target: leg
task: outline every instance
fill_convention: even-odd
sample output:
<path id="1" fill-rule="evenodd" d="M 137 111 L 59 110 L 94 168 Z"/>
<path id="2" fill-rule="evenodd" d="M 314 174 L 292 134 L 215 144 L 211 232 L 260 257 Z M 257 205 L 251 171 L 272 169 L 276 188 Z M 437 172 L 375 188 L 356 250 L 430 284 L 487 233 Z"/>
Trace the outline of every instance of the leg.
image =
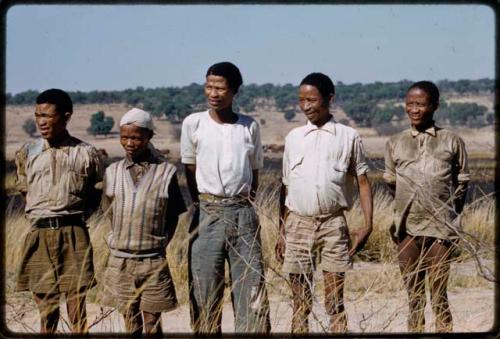
<path id="1" fill-rule="evenodd" d="M 129 304 L 124 314 L 123 313 L 125 324 L 126 330 L 131 333 L 133 337 L 140 337 L 142 333 L 143 325 L 142 316 L 141 312 L 139 308 L 139 302 L 133 302 L 135 303 Z"/>
<path id="2" fill-rule="evenodd" d="M 40 329 L 41 333 L 55 333 L 57 328 L 60 314 L 59 309 L 59 294 L 53 294 L 33 293 L 34 299 L 38 307 L 40 314 Z"/>
<path id="3" fill-rule="evenodd" d="M 68 292 L 66 296 L 66 303 L 68 316 L 70 321 L 72 325 L 72 333 L 86 333 L 88 329 L 87 329 L 86 306 L 85 307 L 86 292 L 84 288 L 79 292 L 74 291 L 72 292 Z"/>
<path id="4" fill-rule="evenodd" d="M 343 295 L 345 276 L 345 272 L 329 272 L 323 271 L 325 290 L 325 307 L 327 312 L 330 316 L 330 332 L 346 333 L 348 329 L 347 322 L 347 317 L 345 312 Z"/>
<path id="5" fill-rule="evenodd" d="M 442 243 L 444 242 L 437 240 L 431 246 L 427 257 L 429 261 L 429 266 L 428 270 L 430 290 L 431 302 L 433 311 L 436 321 L 436 332 L 452 332 L 453 328 L 452 317 L 448 302 L 447 289 L 450 267 L 450 262 L 451 244 Z"/>
<path id="6" fill-rule="evenodd" d="M 190 245 L 189 256 L 190 292 L 192 323 L 193 330 L 195 334 L 199 334 L 203 333 L 212 334 L 221 332 L 221 325 L 222 307 L 224 287 L 224 278 L 225 250 L 224 246 L 225 236 L 223 219 L 216 211 L 212 211 L 202 202 L 200 213 L 200 224 L 197 235 Z"/>
<path id="7" fill-rule="evenodd" d="M 261 244 L 258 226 L 258 219 L 253 207 L 245 205 L 240 207 L 232 207 L 225 212 L 227 243 L 231 282 L 231 293 L 233 308 L 235 316 L 235 333 L 270 333 L 269 303 L 265 283 L 265 275 L 263 265 Z"/>
<path id="8" fill-rule="evenodd" d="M 313 274 L 309 273 L 310 274 L 290 274 L 290 279 L 293 303 L 293 311 L 291 327 L 291 333 L 296 333 L 300 334 L 309 332 L 308 323 L 308 317 L 312 309 L 312 291 L 311 289 Z"/>
<path id="9" fill-rule="evenodd" d="M 399 264 L 404 283 L 407 290 L 409 303 L 408 327 L 408 331 L 413 332 L 423 332 L 425 329 L 425 317 L 424 313 L 426 301 L 425 288 L 425 269 L 423 263 L 423 247 L 418 245 L 415 237 L 407 235 L 398 245 L 398 250 Z"/>
<path id="10" fill-rule="evenodd" d="M 146 334 L 155 335 L 153 336 L 161 337 L 162 335 L 161 320 L 161 312 L 150 313 L 150 312 L 143 311 L 144 321 L 144 325 Z"/>

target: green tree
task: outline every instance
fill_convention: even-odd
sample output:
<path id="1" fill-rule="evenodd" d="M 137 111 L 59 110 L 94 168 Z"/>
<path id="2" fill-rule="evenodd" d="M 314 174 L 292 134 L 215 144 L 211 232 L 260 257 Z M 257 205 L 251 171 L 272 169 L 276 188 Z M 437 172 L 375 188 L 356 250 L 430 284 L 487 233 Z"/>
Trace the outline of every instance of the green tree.
<path id="1" fill-rule="evenodd" d="M 284 118 L 289 122 L 291 122 L 294 118 L 296 115 L 295 111 L 291 110 L 286 110 L 284 113 Z"/>
<path id="2" fill-rule="evenodd" d="M 99 111 L 91 115 L 90 121 L 90 125 L 87 129 L 88 133 L 95 136 L 98 135 L 108 135 L 112 128 L 114 124 L 114 120 L 111 116 L 106 117 L 103 111 Z"/>
<path id="3" fill-rule="evenodd" d="M 35 134 L 37 130 L 35 121 L 31 118 L 29 118 L 25 120 L 22 126 L 23 130 L 31 137 Z"/>

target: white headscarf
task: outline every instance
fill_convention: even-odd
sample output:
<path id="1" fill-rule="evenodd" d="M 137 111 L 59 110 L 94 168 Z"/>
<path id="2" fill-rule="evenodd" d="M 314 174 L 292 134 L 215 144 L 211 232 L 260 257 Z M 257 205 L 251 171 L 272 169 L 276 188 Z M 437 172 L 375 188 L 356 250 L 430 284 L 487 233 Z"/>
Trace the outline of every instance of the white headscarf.
<path id="1" fill-rule="evenodd" d="M 154 130 L 154 126 L 151 114 L 143 110 L 137 108 L 133 108 L 124 114 L 120 121 L 120 126 L 131 124 L 140 127 L 148 129 L 152 131 Z"/>

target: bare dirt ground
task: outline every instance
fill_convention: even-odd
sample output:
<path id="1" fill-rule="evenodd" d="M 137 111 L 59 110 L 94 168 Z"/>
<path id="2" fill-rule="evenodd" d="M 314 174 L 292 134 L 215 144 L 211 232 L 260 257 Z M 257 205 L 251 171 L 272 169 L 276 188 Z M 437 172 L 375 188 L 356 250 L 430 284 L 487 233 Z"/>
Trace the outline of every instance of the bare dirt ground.
<path id="1" fill-rule="evenodd" d="M 121 116 L 132 107 L 124 104 L 93 105 L 75 105 L 74 113 L 68 127 L 69 131 L 75 136 L 94 145 L 99 148 L 104 148 L 111 157 L 124 155 L 118 139 L 118 127 Z M 283 145 L 285 137 L 290 130 L 306 123 L 305 117 L 300 113 L 289 123 L 283 118 L 283 114 L 271 110 L 250 113 L 261 124 L 262 144 L 267 145 L 274 144 Z M 32 139 L 22 130 L 22 125 L 26 119 L 33 117 L 33 106 L 6 106 L 6 115 L 5 152 L 7 160 L 13 159 L 15 151 L 24 143 Z M 477 154 L 489 156 L 493 159 L 494 155 L 494 130 L 492 126 L 479 129 L 455 128 L 454 130 L 464 139 L 469 154 Z M 180 124 L 173 124 L 163 119 L 155 119 L 156 134 L 152 142 L 160 149 L 169 149 L 173 158 L 179 158 Z M 114 118 L 115 124 L 112 130 L 112 134 L 106 137 L 100 136 L 95 137 L 88 134 L 86 130 L 89 125 L 90 115 L 100 110 Z M 379 135 L 373 128 L 356 128 L 362 137 L 363 143 L 369 155 L 382 156 L 388 136 Z M 332 112 L 337 120 L 346 119 L 345 113 L 337 108 Z"/>
<path id="2" fill-rule="evenodd" d="M 401 290 L 379 293 L 370 288 L 353 291 L 346 285 L 346 307 L 350 332 L 359 333 L 394 333 L 406 331 L 407 305 L 406 293 Z M 489 284 L 489 288 L 454 288 L 449 291 L 450 305 L 454 321 L 454 332 L 487 332 L 492 328 L 494 321 L 494 297 L 493 284 Z M 17 295 L 7 298 L 6 313 L 7 327 L 14 332 L 32 333 L 39 331 L 39 318 L 33 302 L 29 299 L 29 295 Z M 124 325 L 122 317 L 119 313 L 109 308 L 102 308 L 98 305 L 92 303 L 87 305 L 90 333 L 119 333 L 124 331 Z M 273 292 L 270 298 L 272 333 L 285 333 L 289 331 L 292 310 L 288 293 L 278 294 Z M 176 309 L 162 315 L 162 326 L 165 333 L 192 333 L 189 321 L 189 307 L 186 303 Z M 328 318 L 324 310 L 322 296 L 322 289 L 317 287 L 316 291 L 317 299 L 314 304 L 313 311 L 309 318 L 311 332 L 318 333 L 327 333 L 328 323 Z M 222 330 L 226 333 L 234 333 L 234 321 L 231 303 L 227 300 L 224 305 L 223 312 Z M 377 271 L 382 272 L 388 268 L 382 264 L 359 263 L 355 265 L 354 270 Z M 431 306 L 428 299 L 426 310 L 426 332 L 432 332 L 434 328 Z M 471 263 L 452 265 L 455 272 L 466 272 L 474 276 L 475 272 Z M 59 331 L 69 333 L 66 313 L 63 309 L 63 320 L 59 325 Z"/>

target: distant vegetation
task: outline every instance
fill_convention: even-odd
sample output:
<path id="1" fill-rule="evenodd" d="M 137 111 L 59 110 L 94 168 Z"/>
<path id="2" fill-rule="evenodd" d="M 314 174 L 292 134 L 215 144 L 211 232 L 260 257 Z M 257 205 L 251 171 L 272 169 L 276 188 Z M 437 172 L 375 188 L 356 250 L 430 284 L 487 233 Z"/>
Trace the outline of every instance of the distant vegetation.
<path id="1" fill-rule="evenodd" d="M 183 87 L 163 87 L 147 89 L 140 87 L 116 91 L 69 92 L 75 104 L 98 104 L 125 103 L 135 106 L 139 106 L 157 116 L 164 116 L 171 121 L 180 121 L 191 112 L 206 108 L 203 85 L 193 83 Z M 408 80 L 402 80 L 398 82 L 385 83 L 379 82 L 366 84 L 356 83 L 352 84 L 336 83 L 336 102 L 358 126 L 370 127 L 381 124 L 387 123 L 394 119 L 402 118 L 405 114 L 402 106 L 396 104 L 401 104 L 407 89 L 412 82 Z M 298 113 L 297 98 L 298 87 L 290 84 L 278 85 L 268 83 L 261 85 L 251 84 L 243 86 L 235 98 L 236 108 L 244 112 L 250 112 L 260 108 L 264 105 L 269 105 L 283 115 L 285 119 L 290 120 L 291 111 Z M 484 126 L 493 122 L 493 112 L 487 112 L 487 107 L 471 103 L 455 103 L 447 104 L 442 101 L 437 120 L 453 125 L 467 125 L 471 127 Z M 495 86 L 494 79 L 478 79 L 480 80 L 437 81 L 442 95 L 450 94 L 463 95 L 492 94 Z M 13 95 L 7 93 L 6 102 L 11 105 L 32 104 L 39 92 L 30 90 Z"/>
<path id="2" fill-rule="evenodd" d="M 110 116 L 105 116 L 105 113 L 103 111 L 99 111 L 91 115 L 90 121 L 90 125 L 87 129 L 88 133 L 95 136 L 98 135 L 102 135 L 106 136 L 110 133 L 112 128 L 114 124 L 114 119 Z"/>

